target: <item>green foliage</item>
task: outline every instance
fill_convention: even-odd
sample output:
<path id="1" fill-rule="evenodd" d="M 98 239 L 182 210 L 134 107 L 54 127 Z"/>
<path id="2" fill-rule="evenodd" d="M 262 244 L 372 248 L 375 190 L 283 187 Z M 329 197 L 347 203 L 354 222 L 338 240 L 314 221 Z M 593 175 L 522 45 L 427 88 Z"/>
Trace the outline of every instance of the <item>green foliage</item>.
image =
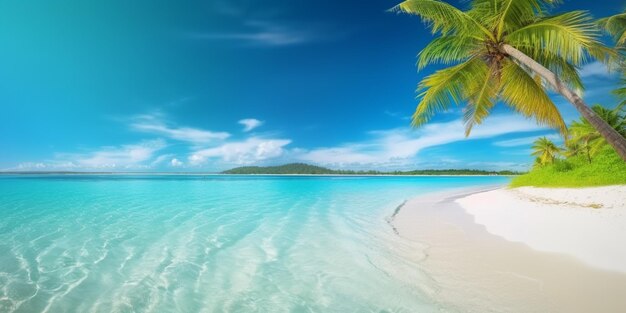
<path id="1" fill-rule="evenodd" d="M 527 55 L 559 76 L 562 83 L 574 89 L 582 89 L 582 82 L 577 69 L 594 58 L 605 62 L 616 53 L 602 44 L 600 29 L 586 11 L 576 11 L 550 16 L 550 10 L 559 0 L 473 0 L 469 2 L 469 9 L 463 11 L 441 0 L 406 0 L 396 6 L 394 10 L 419 16 L 437 37 L 420 52 L 417 66 L 420 70 L 431 64 L 440 64 L 448 66 L 424 78 L 418 86 L 418 106 L 413 116 L 413 126 L 419 126 L 427 122 L 438 112 L 447 110 L 456 105 L 465 104 L 464 119 L 468 136 L 473 126 L 482 123 L 499 100 L 527 117 L 535 119 L 539 124 L 553 127 L 566 135 L 566 126 L 554 103 L 549 99 L 545 81 L 502 50 L 502 45 L 509 45 Z"/>
<path id="2" fill-rule="evenodd" d="M 502 86 L 500 95 L 504 103 L 519 113 L 529 118 L 535 118 L 540 124 L 549 125 L 556 127 L 563 133 L 565 133 L 565 125 L 561 118 L 559 111 L 554 105 L 543 88 L 541 80 L 531 76 L 519 65 L 508 60 L 503 67 L 501 75 L 502 77 Z"/>
<path id="3" fill-rule="evenodd" d="M 622 46 L 626 45 L 626 12 L 615 15 L 601 19 L 598 21 L 601 26 L 611 35 L 612 35 L 615 41 L 617 46 Z"/>
<path id="4" fill-rule="evenodd" d="M 611 147 L 605 146 L 590 163 L 583 157 L 578 156 L 555 162 L 554 164 L 535 168 L 528 173 L 514 178 L 511 184 L 512 187 L 528 186 L 545 187 L 573 187 L 596 186 L 620 184 L 626 184 L 626 162 L 623 161 Z"/>
<path id="5" fill-rule="evenodd" d="M 581 117 L 578 121 L 573 122 L 570 127 L 570 139 L 571 145 L 577 144 L 579 149 L 583 150 L 589 159 L 593 158 L 598 152 L 607 145 L 606 141 L 596 129 L 585 119 Z M 626 114 L 619 111 L 607 109 L 599 105 L 593 105 L 592 110 L 611 127 L 624 137 L 626 137 Z"/>
<path id="6" fill-rule="evenodd" d="M 316 166 L 300 163 L 293 163 L 279 166 L 260 167 L 258 166 L 238 167 L 222 172 L 224 174 L 328 174 L 333 171 L 323 167 Z"/>
<path id="7" fill-rule="evenodd" d="M 554 170 L 558 172 L 567 172 L 573 169 L 574 169 L 574 165 L 569 160 L 563 159 L 556 159 L 553 163 Z"/>
<path id="8" fill-rule="evenodd" d="M 621 108 L 626 108 L 626 63 L 623 58 L 626 54 L 626 12 L 615 15 L 601 19 L 598 22 L 601 27 L 605 29 L 606 32 L 612 36 L 615 42 L 616 49 L 619 51 L 621 57 L 617 61 L 617 67 L 621 72 L 622 77 L 621 82 L 621 87 L 613 91 L 613 92 L 621 101 L 617 108 L 618 111 Z"/>
<path id="9" fill-rule="evenodd" d="M 585 11 L 573 11 L 557 15 L 541 18 L 513 31 L 507 36 L 507 40 L 514 46 L 521 46 L 527 49 L 529 56 L 535 58 L 547 51 L 553 52 L 559 57 L 571 64 L 575 65 L 579 65 L 587 62 L 589 57 L 591 56 L 604 60 L 605 56 L 603 52 L 608 52 L 599 42 L 600 30 L 593 22 L 591 16 Z"/>
<path id="10" fill-rule="evenodd" d="M 551 164 L 555 162 L 556 158 L 558 157 L 562 150 L 562 149 L 558 147 L 555 143 L 545 137 L 542 137 L 537 139 L 534 143 L 532 147 L 532 155 L 537 157 L 537 162 L 541 165 Z"/>
<path id="11" fill-rule="evenodd" d="M 544 137 L 536 140 L 533 146 L 533 155 L 537 157 L 536 165 L 529 173 L 515 178 L 512 182 L 511 186 L 568 187 L 575 187 L 620 184 L 626 184 L 626 164 L 589 122 L 582 118 L 571 123 L 570 130 L 571 137 L 566 141 L 566 149 L 561 149 Z M 596 104 L 592 109 L 595 113 L 620 134 L 626 138 L 626 114 L 615 110 L 610 110 Z M 566 155 L 565 159 L 558 158 L 561 154 Z"/>
<path id="12" fill-rule="evenodd" d="M 458 169 L 432 170 L 395 171 L 390 172 L 372 171 L 334 170 L 322 167 L 299 163 L 293 163 L 279 166 L 257 167 L 259 166 L 240 167 L 221 172 L 224 174 L 241 174 L 264 175 L 276 175 L 295 174 L 308 175 L 312 174 L 317 175 L 518 175 L 518 172 L 508 171 L 486 171 L 480 170 Z"/>

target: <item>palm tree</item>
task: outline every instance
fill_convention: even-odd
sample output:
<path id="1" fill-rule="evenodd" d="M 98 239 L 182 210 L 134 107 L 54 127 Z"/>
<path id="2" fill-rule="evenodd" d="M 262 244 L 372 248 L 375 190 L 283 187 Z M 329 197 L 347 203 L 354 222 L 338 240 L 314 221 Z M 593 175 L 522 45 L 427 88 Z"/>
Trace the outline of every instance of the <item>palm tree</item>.
<path id="1" fill-rule="evenodd" d="M 562 150 L 553 142 L 545 137 L 542 137 L 537 139 L 534 143 L 532 147 L 533 150 L 532 155 L 537 157 L 537 162 L 538 160 L 540 165 L 552 164 L 558 155 Z"/>
<path id="2" fill-rule="evenodd" d="M 606 18 L 601 19 L 598 21 L 601 26 L 606 29 L 606 31 L 614 37 L 617 46 L 622 48 L 626 47 L 626 11 Z"/>
<path id="3" fill-rule="evenodd" d="M 570 126 L 571 141 L 576 143 L 583 147 L 586 151 L 588 161 L 591 161 L 591 157 L 594 156 L 603 147 L 608 143 L 601 135 L 587 120 L 581 117 L 580 120 L 572 122 Z M 623 114 L 619 111 L 607 109 L 599 105 L 594 105 L 592 110 L 622 137 L 626 139 L 626 114 Z"/>
<path id="4" fill-rule="evenodd" d="M 591 163 L 591 157 L 590 150 L 589 146 L 585 143 L 583 143 L 569 139 L 565 142 L 565 156 L 569 158 L 570 157 L 574 157 L 580 155 L 584 155 L 589 163 Z"/>
<path id="5" fill-rule="evenodd" d="M 624 62 L 624 56 L 626 53 L 626 12 L 605 18 L 599 20 L 599 25 L 605 29 L 615 40 L 617 50 L 619 51 L 621 55 L 619 67 L 622 75 L 622 86 L 614 91 L 614 94 L 618 96 L 621 100 L 620 104 L 617 106 L 616 110 L 619 110 L 626 105 L 626 62 Z"/>
<path id="6" fill-rule="evenodd" d="M 616 150 L 626 162 L 626 140 L 597 116 L 574 91 L 584 89 L 576 69 L 593 58 L 604 61 L 616 55 L 615 51 L 601 44 L 599 29 L 586 11 L 575 11 L 549 16 L 548 11 L 558 0 L 471 0 L 469 10 L 463 11 L 443 1 L 435 0 L 406 0 L 392 10 L 419 15 L 437 37 L 419 53 L 418 69 L 437 63 L 450 66 L 428 76 L 421 81 L 418 87 L 420 102 L 413 116 L 413 126 L 419 126 L 426 122 L 438 111 L 447 110 L 452 104 L 467 103 L 464 114 L 467 136 L 474 124 L 480 124 L 499 100 L 525 116 L 534 118 L 538 123 L 556 128 L 563 134 L 568 131 L 558 110 L 548 96 L 546 86 L 551 88 L 566 98 Z"/>

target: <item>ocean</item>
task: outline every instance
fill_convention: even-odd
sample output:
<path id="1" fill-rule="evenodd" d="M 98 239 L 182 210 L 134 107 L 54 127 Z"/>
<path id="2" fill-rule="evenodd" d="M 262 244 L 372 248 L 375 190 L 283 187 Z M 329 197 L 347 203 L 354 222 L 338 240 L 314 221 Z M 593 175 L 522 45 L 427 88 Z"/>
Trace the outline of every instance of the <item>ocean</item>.
<path id="1" fill-rule="evenodd" d="M 214 175 L 1 175 L 0 180 L 0 312 L 438 312 L 445 308 L 434 300 L 438 285 L 421 271 L 418 257 L 425 247 L 396 235 L 387 220 L 404 201 L 421 194 L 449 189 L 508 183 L 509 178 L 493 176 L 475 177 L 363 177 L 341 176 L 236 176 Z"/>

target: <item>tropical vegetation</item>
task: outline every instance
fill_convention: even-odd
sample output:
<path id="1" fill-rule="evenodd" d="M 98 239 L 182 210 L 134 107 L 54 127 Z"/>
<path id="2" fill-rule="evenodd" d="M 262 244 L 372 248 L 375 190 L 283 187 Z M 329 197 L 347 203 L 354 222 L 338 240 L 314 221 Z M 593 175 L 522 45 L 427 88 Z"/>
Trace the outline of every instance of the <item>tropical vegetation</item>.
<path id="1" fill-rule="evenodd" d="M 597 154 L 608 143 L 601 135 L 588 121 L 582 118 L 580 120 L 572 122 L 569 128 L 570 130 L 570 138 L 568 141 L 569 145 L 568 146 L 569 155 L 583 155 L 587 158 L 588 162 L 591 162 L 593 156 Z M 595 105 L 592 109 L 599 116 L 611 127 L 617 131 L 622 137 L 626 137 L 626 119 L 622 113 L 617 109 L 611 110 L 603 107 L 599 105 Z"/>
<path id="2" fill-rule="evenodd" d="M 554 163 L 542 166 L 536 166 L 529 172 L 523 175 L 514 177 L 511 183 L 512 187 L 528 186 L 543 187 L 577 187 L 596 186 L 626 184 L 626 165 L 611 147 L 605 146 L 595 156 L 591 163 L 583 156 L 563 158 L 556 159 Z"/>
<path id="3" fill-rule="evenodd" d="M 599 25 L 605 29 L 614 39 L 616 44 L 616 48 L 622 57 L 618 59 L 618 68 L 620 69 L 622 77 L 621 82 L 621 87 L 615 90 L 614 94 L 618 96 L 621 101 L 617 108 L 623 108 L 626 104 L 626 63 L 624 60 L 624 56 L 626 53 L 626 12 L 605 18 L 599 20 Z"/>
<path id="4" fill-rule="evenodd" d="M 537 157 L 535 165 L 531 171 L 524 175 L 514 178 L 512 182 L 512 186 L 523 186 L 527 185 L 553 187 L 572 187 L 619 184 L 626 184 L 626 162 L 622 161 L 615 151 L 592 125 L 585 118 L 581 118 L 571 123 L 569 135 L 565 142 L 565 146 L 561 147 L 545 137 L 538 138 L 533 145 L 531 154 Z M 626 137 L 626 113 L 615 109 L 611 110 L 595 104 L 593 111 L 625 139 Z"/>
<path id="5" fill-rule="evenodd" d="M 300 163 L 292 163 L 278 166 L 254 166 L 238 167 L 222 172 L 224 174 L 232 174 L 247 175 L 254 174 L 258 175 L 297 174 L 340 175 L 516 175 L 520 173 L 511 171 L 491 171 L 464 169 L 451 169 L 429 170 L 395 171 L 377 171 L 371 170 L 365 171 L 343 170 L 334 170 L 323 167 Z"/>
<path id="6" fill-rule="evenodd" d="M 419 53 L 418 70 L 434 63 L 447 66 L 426 77 L 418 84 L 419 104 L 413 116 L 413 125 L 418 126 L 429 121 L 436 112 L 448 110 L 452 106 L 465 103 L 464 116 L 466 135 L 470 135 L 473 126 L 482 123 L 495 105 L 499 101 L 527 117 L 535 119 L 539 124 L 551 126 L 566 136 L 567 128 L 558 110 L 547 94 L 550 89 L 560 94 L 570 102 L 588 122 L 617 152 L 622 159 L 626 161 L 626 140 L 593 111 L 579 96 L 579 91 L 584 88 L 577 69 L 594 59 L 607 63 L 618 58 L 619 54 L 602 43 L 600 28 L 587 11 L 573 11 L 551 16 L 550 11 L 559 1 L 553 0 L 471 0 L 467 10 L 461 10 L 443 1 L 435 0 L 407 0 L 397 5 L 394 10 L 417 15 L 426 23 L 436 37 Z M 606 26 L 618 23 L 615 19 L 606 22 Z"/>
<path id="7" fill-rule="evenodd" d="M 545 137 L 542 137 L 536 140 L 532 148 L 533 150 L 532 155 L 536 156 L 536 163 L 540 165 L 552 164 L 561 152 L 563 150 L 555 144 L 550 140 Z"/>

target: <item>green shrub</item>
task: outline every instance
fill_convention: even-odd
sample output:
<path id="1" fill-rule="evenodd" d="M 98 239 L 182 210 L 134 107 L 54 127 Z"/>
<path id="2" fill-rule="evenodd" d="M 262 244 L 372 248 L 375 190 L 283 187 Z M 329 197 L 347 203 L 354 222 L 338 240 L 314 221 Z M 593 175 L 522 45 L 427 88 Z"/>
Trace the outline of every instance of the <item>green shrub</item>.
<path id="1" fill-rule="evenodd" d="M 552 166 L 554 167 L 555 171 L 560 172 L 566 172 L 572 170 L 574 167 L 572 163 L 571 163 L 567 160 L 557 159 Z"/>
<path id="2" fill-rule="evenodd" d="M 590 164 L 584 157 L 574 157 L 559 161 L 552 164 L 534 168 L 528 173 L 512 179 L 511 187 L 527 186 L 548 187 L 573 187 L 596 186 L 622 184 L 626 184 L 626 163 L 617 154 L 613 149 L 607 146 L 596 155 Z"/>

